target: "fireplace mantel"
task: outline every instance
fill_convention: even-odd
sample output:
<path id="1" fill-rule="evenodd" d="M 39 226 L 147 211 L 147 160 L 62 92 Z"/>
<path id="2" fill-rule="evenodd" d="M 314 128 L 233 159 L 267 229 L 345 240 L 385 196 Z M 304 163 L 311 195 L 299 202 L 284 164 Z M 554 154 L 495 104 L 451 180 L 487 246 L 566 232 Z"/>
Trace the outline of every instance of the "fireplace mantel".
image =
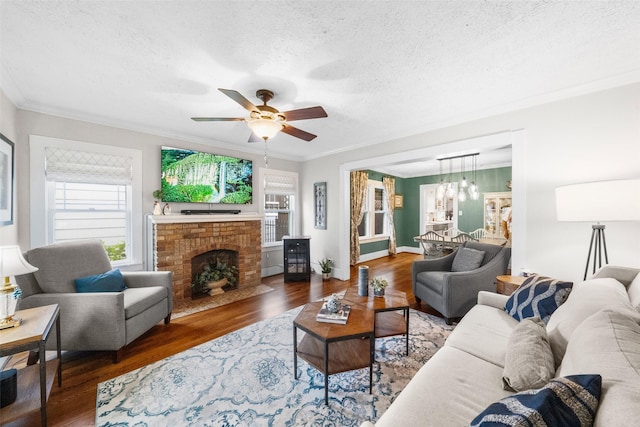
<path id="1" fill-rule="evenodd" d="M 261 233 L 263 216 L 256 214 L 238 214 L 186 215 L 177 214 L 173 215 L 147 215 L 147 270 L 173 271 L 173 301 L 190 298 L 192 281 L 191 260 L 197 255 L 214 250 L 232 250 L 237 252 L 239 273 L 238 287 L 254 286 L 260 284 L 261 276 Z"/>
<path id="2" fill-rule="evenodd" d="M 198 214 L 186 215 L 182 214 L 160 215 L 148 215 L 147 217 L 150 222 L 154 224 L 183 223 L 215 222 L 256 221 L 260 221 L 264 219 L 264 216 L 254 213 L 249 213 L 245 214 L 241 213 L 242 214 Z"/>

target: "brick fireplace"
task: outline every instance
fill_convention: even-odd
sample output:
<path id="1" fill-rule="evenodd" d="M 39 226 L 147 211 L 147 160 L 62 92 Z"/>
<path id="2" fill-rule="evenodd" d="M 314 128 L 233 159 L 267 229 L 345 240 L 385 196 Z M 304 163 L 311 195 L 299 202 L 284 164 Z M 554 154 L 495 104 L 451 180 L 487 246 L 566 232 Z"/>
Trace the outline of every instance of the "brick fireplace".
<path id="1" fill-rule="evenodd" d="M 175 301 L 192 298 L 191 285 L 193 277 L 192 266 L 192 259 L 207 252 L 218 250 L 237 251 L 238 282 L 237 287 L 242 288 L 257 285 L 261 283 L 261 217 L 249 214 L 227 215 L 187 215 L 147 216 L 148 249 L 153 256 L 147 260 L 153 263 L 153 270 L 173 272 L 173 297 Z"/>

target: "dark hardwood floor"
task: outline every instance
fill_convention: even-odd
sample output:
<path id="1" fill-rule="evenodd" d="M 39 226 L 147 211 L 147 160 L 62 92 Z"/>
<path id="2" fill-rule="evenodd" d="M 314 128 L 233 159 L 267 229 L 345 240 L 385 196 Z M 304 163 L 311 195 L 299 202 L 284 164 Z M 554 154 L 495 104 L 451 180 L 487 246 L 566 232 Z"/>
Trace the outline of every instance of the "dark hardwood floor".
<path id="1" fill-rule="evenodd" d="M 288 310 L 345 289 L 350 285 L 357 286 L 358 272 L 357 267 L 352 267 L 350 281 L 331 280 L 322 282 L 320 274 L 313 274 L 310 282 L 298 282 L 284 283 L 282 275 L 263 278 L 262 283 L 273 287 L 273 291 L 220 307 L 172 320 L 170 325 L 158 324 L 148 332 L 125 348 L 121 361 L 116 364 L 112 363 L 111 353 L 101 352 L 67 353 L 63 354 L 62 385 L 59 389 L 55 382 L 48 403 L 48 421 L 50 426 L 91 426 L 95 424 L 95 411 L 97 384 L 119 375 L 123 374 L 264 319 L 271 318 Z M 369 278 L 381 276 L 388 280 L 390 288 L 407 292 L 412 308 L 436 314 L 424 304 L 419 308 L 411 291 L 411 263 L 422 256 L 407 253 L 366 262 L 370 269 Z M 33 417 L 22 419 L 11 426 L 34 426 L 40 424 L 37 412 Z"/>

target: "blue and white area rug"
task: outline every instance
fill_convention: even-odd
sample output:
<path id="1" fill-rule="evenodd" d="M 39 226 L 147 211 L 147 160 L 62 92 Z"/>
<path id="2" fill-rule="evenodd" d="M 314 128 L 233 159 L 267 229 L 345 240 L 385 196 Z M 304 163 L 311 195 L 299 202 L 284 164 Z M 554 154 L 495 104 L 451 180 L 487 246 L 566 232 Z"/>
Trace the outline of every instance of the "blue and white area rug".
<path id="1" fill-rule="evenodd" d="M 446 325 L 442 319 L 410 309 L 410 353 L 405 356 L 405 336 L 376 339 L 376 361 L 373 367 L 373 393 L 369 394 L 369 368 L 329 376 L 329 406 L 324 405 L 324 376 L 299 357 L 297 381 L 293 374 L 293 341 L 292 322 L 301 308 L 296 308 L 274 318 L 260 322 L 139 369 L 99 384 L 97 395 L 96 426 L 106 427 L 205 426 L 217 427 L 264 426 L 357 426 L 365 420 L 376 421 L 418 370 L 443 344 L 453 327 Z"/>

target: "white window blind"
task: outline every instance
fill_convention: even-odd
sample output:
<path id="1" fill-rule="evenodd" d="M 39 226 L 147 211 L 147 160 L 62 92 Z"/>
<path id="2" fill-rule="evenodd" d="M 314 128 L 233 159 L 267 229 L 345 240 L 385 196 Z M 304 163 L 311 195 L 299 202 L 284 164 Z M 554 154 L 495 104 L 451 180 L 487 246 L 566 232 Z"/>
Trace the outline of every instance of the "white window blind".
<path id="1" fill-rule="evenodd" d="M 54 147 L 46 147 L 45 152 L 46 159 L 45 172 L 47 181 L 60 181 L 82 183 L 114 184 L 129 185 L 132 181 L 132 157 L 111 155 L 102 153 L 71 150 Z"/>
<path id="2" fill-rule="evenodd" d="M 265 194 L 286 195 L 292 195 L 292 196 L 296 194 L 296 180 L 294 176 L 290 175 L 280 175 L 269 173 L 264 175 L 265 186 L 264 190 Z"/>

